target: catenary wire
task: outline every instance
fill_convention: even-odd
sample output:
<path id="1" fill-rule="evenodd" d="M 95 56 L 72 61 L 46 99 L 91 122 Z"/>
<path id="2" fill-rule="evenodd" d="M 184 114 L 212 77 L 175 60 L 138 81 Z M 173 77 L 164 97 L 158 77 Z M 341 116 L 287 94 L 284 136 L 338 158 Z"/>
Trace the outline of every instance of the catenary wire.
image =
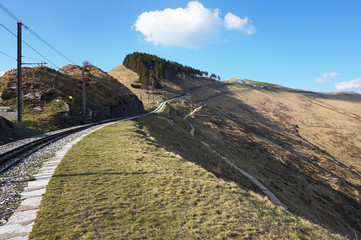
<path id="1" fill-rule="evenodd" d="M 0 52 L 1 53 L 6 56 L 15 60 L 16 62 L 17 60 L 17 59 L 1 51 Z"/>
<path id="2" fill-rule="evenodd" d="M 24 58 L 35 61 L 39 61 L 39 62 L 44 60 L 41 60 L 33 58 L 26 56 L 21 56 Z"/>
<path id="3" fill-rule="evenodd" d="M 16 21 L 19 22 L 21 22 L 18 18 L 7 9 L 4 5 L 0 3 L 0 8 L 1 8 L 9 15 Z"/>
<path id="4" fill-rule="evenodd" d="M 35 52 L 47 61 L 52 64 L 55 68 L 60 69 L 60 68 L 47 58 L 31 46 L 26 42 L 22 40 L 22 42 Z M 17 35 L 10 30 L 5 26 L 2 24 L 0 24 L 3 27 L 14 36 L 17 37 Z"/>
<path id="5" fill-rule="evenodd" d="M 27 30 L 42 42 L 50 48 L 61 56 L 68 61 L 75 65 L 77 64 L 75 63 L 59 51 L 46 41 L 33 31 L 33 30 L 28 27 L 24 25 L 25 29 Z"/>
<path id="6" fill-rule="evenodd" d="M 7 28 L 7 27 L 0 23 L 1 26 L 10 33 L 14 36 L 17 37 L 17 35 Z"/>
<path id="7" fill-rule="evenodd" d="M 60 68 L 47 58 L 32 47 L 28 44 L 26 43 L 27 42 L 21 41 L 25 44 L 39 55 L 45 59 L 47 61 L 52 64 L 55 68 L 60 69 Z"/>
<path id="8" fill-rule="evenodd" d="M 26 25 L 21 22 L 19 18 L 18 18 L 9 10 L 3 5 L 0 2 L 0 7 L 9 15 L 16 21 L 21 23 L 24 27 L 27 30 L 33 35 L 50 48 L 61 56 L 68 61 L 73 64 L 76 65 L 76 63 L 75 62 L 71 60 L 62 53 L 59 51 L 49 43 L 41 37 Z"/>

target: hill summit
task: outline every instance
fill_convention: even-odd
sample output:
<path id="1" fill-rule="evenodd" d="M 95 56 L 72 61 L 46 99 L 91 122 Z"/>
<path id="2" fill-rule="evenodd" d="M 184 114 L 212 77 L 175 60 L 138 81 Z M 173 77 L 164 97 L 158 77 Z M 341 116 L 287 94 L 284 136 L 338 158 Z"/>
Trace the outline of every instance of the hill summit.
<path id="1" fill-rule="evenodd" d="M 84 120 L 81 118 L 82 106 L 82 91 L 81 87 L 82 67 L 75 65 L 67 65 L 57 71 L 51 68 L 42 66 L 31 68 L 26 67 L 22 68 L 23 119 L 24 123 L 33 130 L 33 134 L 37 134 L 81 123 Z M 85 68 L 84 72 L 86 83 L 86 112 L 87 118 L 93 121 L 114 117 L 123 116 L 143 111 L 143 105 L 135 95 L 126 87 L 114 78 L 95 66 L 90 65 Z M 0 88 L 1 106 L 16 110 L 16 100 L 17 96 L 16 91 L 17 72 L 15 69 L 5 73 L 0 79 L 1 86 Z"/>
<path id="2" fill-rule="evenodd" d="M 158 56 L 145 53 L 135 52 L 127 55 L 123 61 L 123 65 L 127 68 L 137 73 L 139 76 L 138 82 L 140 85 L 139 87 L 152 89 L 161 87 L 161 80 L 165 79 L 165 80 L 178 77 L 178 78 L 193 77 L 199 77 L 208 76 L 208 72 L 200 70 L 171 61 L 158 57 Z M 211 74 L 209 78 L 216 79 L 217 77 L 215 74 Z M 218 78 L 220 80 L 219 75 Z"/>

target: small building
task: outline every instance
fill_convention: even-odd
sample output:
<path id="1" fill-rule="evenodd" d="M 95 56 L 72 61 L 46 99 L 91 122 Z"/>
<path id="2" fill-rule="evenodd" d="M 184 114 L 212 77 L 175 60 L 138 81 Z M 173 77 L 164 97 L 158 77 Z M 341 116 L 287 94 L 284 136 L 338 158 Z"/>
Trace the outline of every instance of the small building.
<path id="1" fill-rule="evenodd" d="M 245 80 L 238 80 L 237 83 L 244 85 L 246 85 L 246 84 Z"/>
<path id="2" fill-rule="evenodd" d="M 264 85 L 260 87 L 263 89 L 271 90 L 274 89 L 270 86 L 268 85 Z"/>

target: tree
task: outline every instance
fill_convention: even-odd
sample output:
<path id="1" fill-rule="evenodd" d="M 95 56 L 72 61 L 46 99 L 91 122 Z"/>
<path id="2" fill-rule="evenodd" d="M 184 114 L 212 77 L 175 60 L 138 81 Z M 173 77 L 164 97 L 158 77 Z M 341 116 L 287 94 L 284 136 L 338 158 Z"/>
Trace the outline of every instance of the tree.
<path id="1" fill-rule="evenodd" d="M 168 60 L 160 58 L 155 55 L 148 54 L 144 53 L 135 52 L 131 54 L 128 54 L 123 61 L 123 65 L 129 69 L 139 74 L 139 82 L 141 82 L 143 88 L 149 88 L 149 82 L 151 83 L 152 87 L 157 88 L 161 87 L 160 80 L 171 76 L 175 77 L 180 74 L 193 77 L 202 76 L 204 75 L 208 76 L 208 72 L 204 72 L 194 68 L 180 64 L 176 62 L 171 62 Z M 214 73 L 210 78 L 217 79 L 217 77 Z M 150 72 L 154 72 L 154 76 L 150 76 Z"/>
<path id="2" fill-rule="evenodd" d="M 142 88 L 144 89 L 148 88 L 149 82 L 149 78 L 147 76 L 141 75 L 140 76 L 140 80 Z"/>
<path id="3" fill-rule="evenodd" d="M 84 60 L 82 63 L 83 67 L 91 66 L 92 65 L 88 60 Z"/>

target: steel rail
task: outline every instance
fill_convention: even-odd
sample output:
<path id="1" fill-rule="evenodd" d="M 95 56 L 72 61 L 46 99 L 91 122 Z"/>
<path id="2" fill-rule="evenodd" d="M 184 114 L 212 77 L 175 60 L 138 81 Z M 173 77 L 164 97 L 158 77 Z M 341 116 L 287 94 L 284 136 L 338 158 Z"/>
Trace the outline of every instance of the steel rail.
<path id="1" fill-rule="evenodd" d="M 171 101 L 175 100 L 181 97 L 189 95 L 189 93 L 182 96 L 176 96 L 171 99 L 162 102 L 157 108 L 152 111 L 137 115 L 128 117 L 115 118 L 102 121 L 69 128 L 69 129 L 60 132 L 45 136 L 39 139 L 22 145 L 8 151 L 4 152 L 0 154 L 0 173 L 8 169 L 18 162 L 22 160 L 23 158 L 28 156 L 42 148 L 60 139 L 75 133 L 86 129 L 94 126 L 101 125 L 107 123 L 121 121 L 132 120 L 137 118 L 151 115 L 160 112 L 167 103 Z"/>

